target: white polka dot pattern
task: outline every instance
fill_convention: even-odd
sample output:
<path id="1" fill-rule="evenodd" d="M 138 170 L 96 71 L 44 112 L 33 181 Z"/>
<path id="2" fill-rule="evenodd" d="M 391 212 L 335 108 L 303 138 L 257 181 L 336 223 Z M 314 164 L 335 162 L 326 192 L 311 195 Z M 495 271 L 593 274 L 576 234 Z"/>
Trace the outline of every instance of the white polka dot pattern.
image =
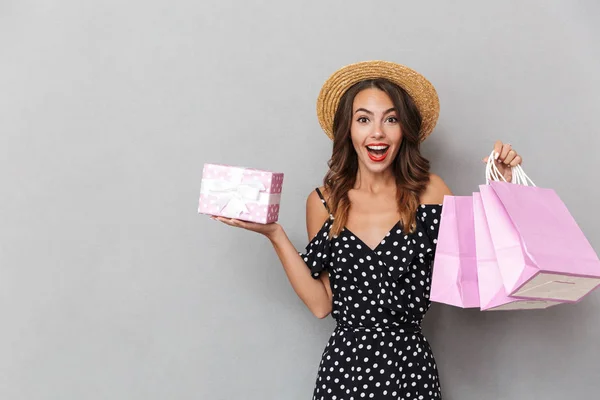
<path id="1" fill-rule="evenodd" d="M 421 205 L 417 211 L 417 231 L 404 236 L 399 222 L 373 250 L 346 228 L 338 236 L 329 240 L 330 218 L 301 254 L 315 280 L 326 269 L 329 276 L 333 297 L 332 315 L 338 324 L 323 352 L 312 400 L 387 399 L 442 399 L 436 363 L 426 338 L 421 333 L 420 325 L 431 304 L 429 298 L 433 257 L 435 253 L 441 205 Z"/>

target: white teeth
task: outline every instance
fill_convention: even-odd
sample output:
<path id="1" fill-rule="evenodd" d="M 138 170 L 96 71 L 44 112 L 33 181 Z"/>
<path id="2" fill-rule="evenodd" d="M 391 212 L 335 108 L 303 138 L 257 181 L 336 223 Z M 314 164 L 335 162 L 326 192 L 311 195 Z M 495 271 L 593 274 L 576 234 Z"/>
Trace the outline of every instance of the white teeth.
<path id="1" fill-rule="evenodd" d="M 388 148 L 390 146 L 367 146 L 368 149 L 373 150 L 384 150 Z"/>

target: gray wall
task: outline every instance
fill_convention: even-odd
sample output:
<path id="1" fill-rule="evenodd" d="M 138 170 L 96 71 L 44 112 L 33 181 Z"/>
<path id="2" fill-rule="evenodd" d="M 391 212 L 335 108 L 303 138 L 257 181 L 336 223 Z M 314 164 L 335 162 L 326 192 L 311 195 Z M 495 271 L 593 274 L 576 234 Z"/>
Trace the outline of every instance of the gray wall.
<path id="1" fill-rule="evenodd" d="M 305 246 L 304 202 L 310 190 L 321 183 L 331 146 L 315 117 L 315 102 L 321 83 L 339 66 L 366 59 L 387 59 L 408 65 L 425 74 L 438 88 L 442 109 L 438 127 L 424 148 L 435 169 L 457 194 L 470 194 L 483 180 L 483 158 L 497 138 L 510 142 L 524 155 L 526 170 L 538 185 L 556 189 L 596 249 L 600 251 L 600 217 L 598 199 L 600 100 L 599 5 L 594 1 L 415 2 L 315 1 L 238 1 L 82 0 L 30 1 L 4 0 L 0 2 L 0 394 L 2 400 L 75 399 L 310 399 L 320 355 L 334 325 L 332 319 L 316 320 L 294 294 L 268 242 L 257 235 L 230 228 L 195 214 L 203 162 L 218 162 L 284 171 L 285 175 L 281 223 L 299 250 Z M 581 303 L 543 311 L 484 313 L 434 305 L 424 326 L 438 360 L 446 400 L 598 398 L 600 294 L 595 292 Z"/>

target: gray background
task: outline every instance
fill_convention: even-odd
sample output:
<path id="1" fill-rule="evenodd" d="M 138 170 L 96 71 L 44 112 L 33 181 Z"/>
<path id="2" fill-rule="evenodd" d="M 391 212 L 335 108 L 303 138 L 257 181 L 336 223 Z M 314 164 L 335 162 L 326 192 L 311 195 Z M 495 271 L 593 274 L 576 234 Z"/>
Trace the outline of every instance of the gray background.
<path id="1" fill-rule="evenodd" d="M 294 294 L 267 239 L 222 225 L 195 213 L 203 162 L 219 162 L 285 172 L 281 222 L 299 250 L 306 245 L 304 210 L 306 195 L 322 181 L 331 144 L 320 130 L 315 114 L 315 101 L 322 82 L 339 66 L 369 58 L 401 62 L 423 73 L 438 89 L 442 107 L 438 126 L 423 151 L 456 194 L 469 194 L 483 179 L 483 158 L 497 138 L 513 144 L 524 157 L 526 170 L 538 185 L 556 189 L 594 246 L 600 250 L 599 188 L 594 182 L 599 168 L 600 36 L 598 2 L 590 1 L 417 2 L 413 1 L 178 1 L 0 0 L 0 398 L 4 400 L 41 399 L 310 399 L 321 353 L 334 324 L 331 318 L 317 321 Z M 544 311 L 484 313 L 434 305 L 424 327 L 438 360 L 445 400 L 598 398 L 600 294 L 594 293 L 581 302 Z"/>

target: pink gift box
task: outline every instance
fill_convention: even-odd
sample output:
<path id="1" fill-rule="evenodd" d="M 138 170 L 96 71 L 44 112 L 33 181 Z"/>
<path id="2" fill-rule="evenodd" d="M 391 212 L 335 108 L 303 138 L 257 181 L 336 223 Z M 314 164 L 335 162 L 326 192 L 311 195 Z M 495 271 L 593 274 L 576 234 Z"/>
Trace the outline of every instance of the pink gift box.
<path id="1" fill-rule="evenodd" d="M 199 213 L 236 219 L 265 224 L 278 221 L 283 180 L 284 174 L 269 171 L 218 164 L 205 164 L 203 170 L 198 210 Z"/>

